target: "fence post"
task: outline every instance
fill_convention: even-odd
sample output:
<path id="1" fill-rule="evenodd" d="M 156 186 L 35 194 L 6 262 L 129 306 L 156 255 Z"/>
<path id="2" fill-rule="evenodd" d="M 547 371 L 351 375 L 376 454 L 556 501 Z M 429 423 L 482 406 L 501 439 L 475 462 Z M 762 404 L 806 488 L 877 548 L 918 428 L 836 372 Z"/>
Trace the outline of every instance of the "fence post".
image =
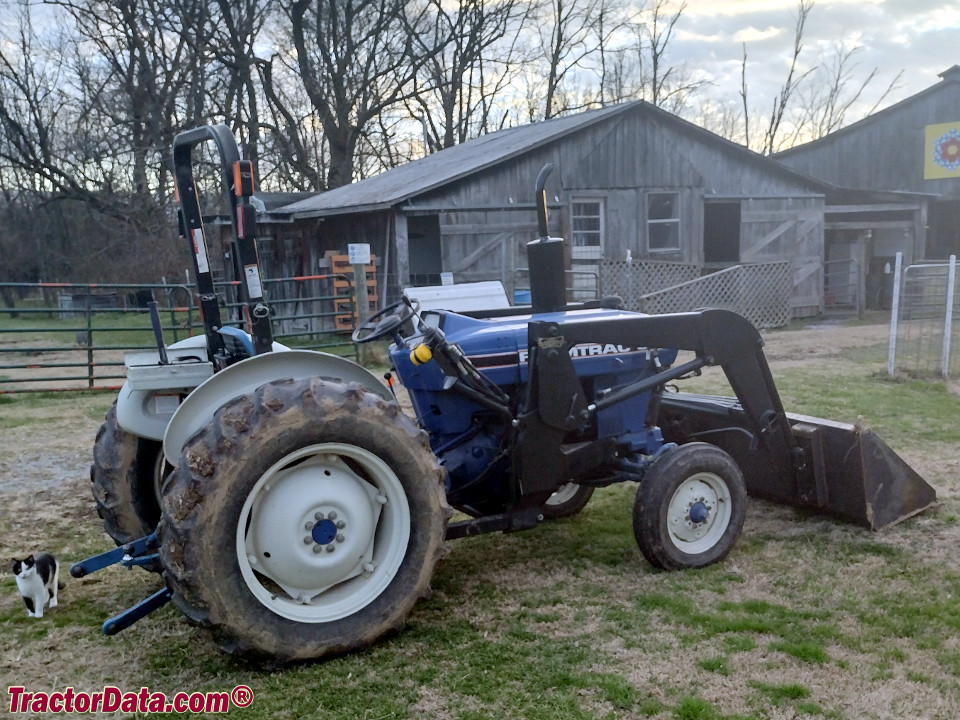
<path id="1" fill-rule="evenodd" d="M 895 373 L 895 361 L 898 324 L 899 306 L 902 266 L 902 252 L 897 252 L 895 258 L 895 264 L 891 310 L 890 335 L 888 349 L 888 364 L 887 368 L 889 376 L 893 377 Z"/>
<path id="2" fill-rule="evenodd" d="M 948 378 L 950 361 L 953 304 L 955 289 L 956 259 L 956 255 L 950 255 L 949 262 L 946 298 L 945 318 L 941 366 L 941 374 L 944 379 Z"/>
<path id="3" fill-rule="evenodd" d="M 85 304 L 86 314 L 87 375 L 88 377 L 88 388 L 94 388 L 94 366 L 92 334 L 93 330 L 92 323 L 92 296 L 91 287 L 89 284 L 86 289 L 86 300 Z"/>

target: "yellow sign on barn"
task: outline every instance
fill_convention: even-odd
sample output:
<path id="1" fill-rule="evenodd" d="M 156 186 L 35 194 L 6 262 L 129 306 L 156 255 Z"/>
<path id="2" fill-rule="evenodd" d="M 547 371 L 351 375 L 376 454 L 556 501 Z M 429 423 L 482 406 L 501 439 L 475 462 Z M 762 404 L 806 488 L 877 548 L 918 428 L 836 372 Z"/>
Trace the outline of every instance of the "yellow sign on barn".
<path id="1" fill-rule="evenodd" d="M 924 179 L 960 178 L 960 121 L 930 125 L 925 127 L 925 152 Z"/>

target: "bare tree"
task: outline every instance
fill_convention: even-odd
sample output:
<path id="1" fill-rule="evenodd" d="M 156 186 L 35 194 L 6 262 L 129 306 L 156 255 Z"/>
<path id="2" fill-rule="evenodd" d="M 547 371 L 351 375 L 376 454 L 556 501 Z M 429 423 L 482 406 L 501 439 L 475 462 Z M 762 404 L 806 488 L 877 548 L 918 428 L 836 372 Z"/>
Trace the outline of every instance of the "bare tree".
<path id="1" fill-rule="evenodd" d="M 324 189 L 327 172 L 327 160 L 323 146 L 322 131 L 312 119 L 312 107 L 301 82 L 294 77 L 295 71 L 285 64 L 280 54 L 274 54 L 269 60 L 261 61 L 258 65 L 268 106 L 267 117 L 261 119 L 268 136 L 264 140 L 270 150 L 271 164 L 269 168 L 260 163 L 260 173 L 264 182 L 273 177 L 280 186 L 305 191 Z"/>
<path id="2" fill-rule="evenodd" d="M 747 64 L 747 47 L 744 43 L 741 67 L 741 87 L 739 92 L 742 104 L 743 142 L 749 147 L 755 144 L 752 130 L 755 125 L 765 123 L 766 127 L 756 148 L 761 154 L 771 154 L 790 146 L 821 137 L 842 127 L 848 118 L 850 111 L 861 103 L 864 93 L 877 77 L 878 70 L 874 68 L 861 79 L 857 81 L 857 63 L 853 60 L 860 47 L 835 44 L 829 55 L 820 58 L 806 69 L 802 69 L 801 58 L 807 21 L 814 6 L 813 0 L 798 0 L 792 48 L 786 77 L 776 97 L 772 98 L 770 114 L 764 118 L 752 117 L 748 97 Z M 898 85 L 901 72 L 889 84 L 866 114 L 872 113 Z M 732 138 L 737 134 L 720 129 L 725 136 Z"/>
<path id="3" fill-rule="evenodd" d="M 82 106 L 80 112 L 91 137 L 99 132 L 107 146 L 102 156 L 118 158 L 112 170 L 122 181 L 124 165 L 128 166 L 129 187 L 142 203 L 152 201 L 163 203 L 169 191 L 166 157 L 173 137 L 179 129 L 204 122 L 208 116 L 205 85 L 200 81 L 208 74 L 210 59 L 200 51 L 208 45 L 209 20 L 207 3 L 201 0 L 49 0 L 73 22 L 77 48 L 73 61 Z"/>
<path id="4" fill-rule="evenodd" d="M 325 185 L 330 189 L 353 181 L 357 146 L 363 131 L 379 114 L 410 96 L 412 80 L 423 64 L 438 48 L 425 48 L 413 42 L 413 38 L 422 32 L 426 15 L 424 9 L 402 0 L 294 0 L 286 6 L 301 82 L 322 129 L 330 162 Z"/>
<path id="5" fill-rule="evenodd" d="M 849 47 L 835 43 L 831 56 L 820 65 L 808 84 L 799 95 L 798 112 L 790 142 L 818 139 L 844 126 L 850 112 L 860 101 L 867 89 L 877 77 L 878 69 L 874 68 L 862 79 L 857 81 L 856 77 L 858 65 L 853 58 L 863 47 L 859 46 Z M 872 114 L 898 86 L 903 73 L 901 70 L 888 84 L 864 115 Z"/>
<path id="6" fill-rule="evenodd" d="M 4 165 L 4 184 L 8 189 L 15 177 L 21 190 L 41 192 L 64 191 L 82 193 L 86 190 L 77 183 L 73 173 L 57 160 L 64 150 L 59 144 L 64 136 L 70 98 L 63 92 L 65 67 L 51 49 L 42 46 L 36 32 L 28 2 L 17 3 L 17 22 L 9 35 L 0 38 L 0 158 Z"/>
<path id="7" fill-rule="evenodd" d="M 244 142 L 240 152 L 259 169 L 261 119 L 260 112 L 261 94 L 258 87 L 260 78 L 257 69 L 256 45 L 261 39 L 263 29 L 276 4 L 275 0 L 217 0 L 216 13 L 211 22 L 213 54 L 225 70 L 226 86 L 221 109 L 235 132 L 239 132 Z"/>
<path id="8" fill-rule="evenodd" d="M 771 113 L 761 149 L 761 154 L 769 154 L 782 147 L 778 137 L 782 122 L 792 99 L 802 81 L 811 73 L 812 69 L 800 71 L 798 67 L 799 58 L 803 48 L 803 37 L 807 19 L 814 6 L 813 0 L 798 0 L 797 11 L 795 22 L 793 49 L 787 76 L 777 96 L 773 101 Z"/>
<path id="9" fill-rule="evenodd" d="M 679 112 L 685 108 L 691 96 L 705 84 L 703 80 L 692 76 L 685 64 L 668 64 L 668 55 L 675 30 L 686 8 L 686 3 L 671 0 L 653 0 L 651 5 L 623 12 L 615 2 L 602 5 L 596 15 L 594 30 L 596 53 L 582 64 L 592 69 L 598 78 L 597 104 L 603 105 L 640 98 L 673 112 Z"/>
<path id="10" fill-rule="evenodd" d="M 578 70 L 583 70 L 599 46 L 595 32 L 599 15 L 609 9 L 604 0 L 547 0 L 543 5 L 543 18 L 538 22 L 540 42 L 546 68 L 543 95 L 543 118 L 547 119 L 580 108 L 578 103 L 563 102 L 564 87 L 577 75 Z"/>
<path id="11" fill-rule="evenodd" d="M 4 158 L 3 182 L 13 180 L 18 191 L 7 198 L 6 212 L 18 207 L 29 212 L 42 249 L 36 248 L 41 265 L 36 271 L 46 277 L 69 271 L 75 278 L 98 271 L 102 280 L 115 267 L 129 279 L 155 274 L 171 246 L 164 243 L 150 243 L 152 253 L 143 253 L 141 242 L 170 236 L 166 158 L 175 127 L 191 119 L 185 91 L 190 72 L 204 70 L 189 48 L 202 43 L 182 41 L 182 22 L 191 23 L 188 10 L 204 15 L 203 2 L 147 3 L 79 1 L 53 3 L 60 13 L 57 25 L 38 34 L 31 23 L 29 3 L 18 3 L 20 21 L 15 43 L 0 42 L 0 157 Z"/>
<path id="12" fill-rule="evenodd" d="M 741 80 L 741 87 L 739 93 L 741 98 L 743 111 L 744 139 L 744 145 L 750 148 L 750 120 L 748 102 L 748 88 L 746 76 L 747 56 L 746 44 L 745 41 L 742 45 Z"/>
<path id="13" fill-rule="evenodd" d="M 770 114 L 767 119 L 767 126 L 759 150 L 763 154 L 769 154 L 781 148 L 784 142 L 781 136 L 781 127 L 800 84 L 814 69 L 801 70 L 799 66 L 800 56 L 803 49 L 803 40 L 806 23 L 809 15 L 814 6 L 813 0 L 798 0 L 794 29 L 792 52 L 785 80 L 781 86 L 777 96 L 772 101 Z M 741 68 L 741 85 L 740 94 L 743 106 L 744 122 L 744 134 L 749 145 L 751 134 L 751 122 L 746 75 L 747 59 L 746 43 L 744 44 Z"/>
<path id="14" fill-rule="evenodd" d="M 448 147 L 487 132 L 504 117 L 492 117 L 499 100 L 526 59 L 520 49 L 519 36 L 532 6 L 520 0 L 461 0 L 455 8 L 440 0 L 430 0 L 431 21 L 429 33 L 415 38 L 421 52 L 428 58 L 414 78 L 413 96 L 406 102 L 410 115 L 421 120 L 427 151 Z"/>

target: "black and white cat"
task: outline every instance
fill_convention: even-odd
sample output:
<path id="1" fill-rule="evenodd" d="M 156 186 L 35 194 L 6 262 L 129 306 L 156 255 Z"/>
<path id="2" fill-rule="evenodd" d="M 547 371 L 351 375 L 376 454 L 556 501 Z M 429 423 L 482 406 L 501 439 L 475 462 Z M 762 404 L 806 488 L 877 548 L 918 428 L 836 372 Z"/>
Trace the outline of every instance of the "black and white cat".
<path id="1" fill-rule="evenodd" d="M 50 553 L 40 553 L 35 556 L 31 555 L 23 560 L 13 559 L 11 565 L 18 589 L 26 605 L 28 617 L 42 618 L 44 606 L 49 602 L 49 607 L 54 609 L 58 604 L 57 598 L 59 565 L 57 560 Z"/>

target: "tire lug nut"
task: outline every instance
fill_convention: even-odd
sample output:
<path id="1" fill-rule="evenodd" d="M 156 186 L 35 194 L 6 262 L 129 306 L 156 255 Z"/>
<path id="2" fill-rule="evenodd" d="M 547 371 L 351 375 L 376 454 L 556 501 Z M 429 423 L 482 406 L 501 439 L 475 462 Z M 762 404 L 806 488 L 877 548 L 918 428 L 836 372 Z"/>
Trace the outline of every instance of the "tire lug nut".
<path id="1" fill-rule="evenodd" d="M 319 521 L 324 519 L 324 515 L 323 513 L 318 511 L 314 515 L 315 520 Z"/>
<path id="2" fill-rule="evenodd" d="M 321 553 L 323 550 L 323 546 L 316 544 L 312 547 L 312 551 L 316 554 Z"/>
<path id="3" fill-rule="evenodd" d="M 338 520 L 336 523 L 336 527 L 339 529 L 342 529 L 346 527 L 346 523 L 342 520 Z"/>
<path id="4" fill-rule="evenodd" d="M 303 542 L 306 546 L 307 545 L 311 544 L 313 542 L 313 538 L 310 536 L 306 536 L 303 538 Z"/>
<path id="5" fill-rule="evenodd" d="M 336 542 L 340 543 L 344 542 L 345 538 L 343 534 L 337 534 L 336 538 Z"/>
<path id="6" fill-rule="evenodd" d="M 326 547 L 326 552 L 331 553 L 335 551 L 335 546 L 329 543 Z"/>
<path id="7" fill-rule="evenodd" d="M 328 519 L 332 520 L 336 520 L 337 516 L 337 514 L 335 511 L 331 511 L 328 515 Z"/>
<path id="8" fill-rule="evenodd" d="M 311 531 L 314 526 L 314 524 L 308 521 L 304 525 L 304 529 L 309 531 L 310 529 Z"/>

